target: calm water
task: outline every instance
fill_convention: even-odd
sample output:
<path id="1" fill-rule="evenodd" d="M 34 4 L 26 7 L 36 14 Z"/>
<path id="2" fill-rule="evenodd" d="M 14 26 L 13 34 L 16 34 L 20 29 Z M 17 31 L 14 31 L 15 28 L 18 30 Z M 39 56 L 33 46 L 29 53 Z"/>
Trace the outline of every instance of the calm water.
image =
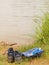
<path id="1" fill-rule="evenodd" d="M 32 40 L 31 37 L 30 37 L 27 35 L 33 34 L 33 36 L 35 32 L 34 28 L 35 24 L 33 22 L 34 16 L 40 15 L 39 16 L 43 15 L 43 12 L 45 12 L 49 10 L 48 5 L 49 7 L 49 0 L 0 0 L 0 40 L 11 42 L 18 42 L 19 44 L 19 42 L 23 43 L 24 41 L 24 43 L 29 42 L 29 44 Z"/>

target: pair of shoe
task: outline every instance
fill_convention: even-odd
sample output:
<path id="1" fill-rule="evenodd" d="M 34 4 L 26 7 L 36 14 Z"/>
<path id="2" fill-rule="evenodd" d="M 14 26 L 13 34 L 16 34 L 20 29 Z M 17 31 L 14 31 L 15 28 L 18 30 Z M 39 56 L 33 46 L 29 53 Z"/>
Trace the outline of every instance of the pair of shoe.
<path id="1" fill-rule="evenodd" d="M 16 51 L 13 50 L 13 48 L 9 48 L 8 50 L 7 57 L 9 63 L 13 63 L 14 61 L 18 62 L 22 61 L 22 56 L 20 52 Z"/>

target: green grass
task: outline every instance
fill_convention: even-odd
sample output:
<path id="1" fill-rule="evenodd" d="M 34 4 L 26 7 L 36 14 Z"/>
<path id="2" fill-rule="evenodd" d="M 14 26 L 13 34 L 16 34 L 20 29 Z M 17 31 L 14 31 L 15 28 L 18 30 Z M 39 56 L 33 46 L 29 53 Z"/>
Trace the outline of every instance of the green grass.
<path id="1" fill-rule="evenodd" d="M 43 55 L 41 56 L 44 58 L 49 59 L 49 13 L 45 13 L 43 17 L 40 19 L 42 19 L 41 22 L 42 20 L 42 25 L 40 27 L 40 23 L 38 23 L 40 21 L 37 20 L 38 18 L 35 19 L 36 22 L 34 23 L 37 23 L 38 26 L 36 29 L 36 35 L 37 33 L 36 42 L 35 43 L 31 45 L 19 47 L 21 48 L 17 50 L 24 52 L 22 51 L 26 51 L 33 48 L 37 47 L 41 47 L 44 51 Z"/>
<path id="2" fill-rule="evenodd" d="M 21 51 L 19 52 L 23 52 L 33 48 L 37 48 L 35 47 L 41 48 L 45 51 L 44 52 L 42 56 L 44 58 L 49 59 L 49 44 L 45 44 L 41 42 L 42 43 L 37 42 L 31 45 L 25 46 L 23 46 L 17 50 Z"/>
<path id="3" fill-rule="evenodd" d="M 23 62 L 20 62 L 20 64 L 18 63 L 14 63 L 16 62 L 12 63 L 8 63 L 7 58 L 6 56 L 2 55 L 0 55 L 0 65 L 27 65 L 25 64 L 30 65 L 28 64 L 32 61 L 30 60 L 35 60 L 36 59 L 37 63 L 39 61 L 37 60 L 44 59 L 49 60 L 49 45 L 47 44 L 37 42 L 31 45 L 26 46 L 22 46 L 16 50 L 20 50 L 18 51 L 23 52 L 36 47 L 41 47 L 44 51 L 44 52 L 40 58 L 30 58 L 29 59 L 27 58 L 23 59 Z"/>

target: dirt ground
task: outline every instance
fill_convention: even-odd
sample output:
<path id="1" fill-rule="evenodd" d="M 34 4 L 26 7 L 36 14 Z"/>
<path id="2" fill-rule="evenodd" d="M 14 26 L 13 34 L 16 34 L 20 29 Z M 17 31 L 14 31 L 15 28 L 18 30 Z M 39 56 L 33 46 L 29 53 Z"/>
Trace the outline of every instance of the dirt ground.
<path id="1" fill-rule="evenodd" d="M 3 58 L 3 61 L 1 57 L 0 60 L 0 65 L 49 65 L 49 60 L 45 58 L 44 59 L 41 55 L 41 58 L 39 58 L 31 59 L 31 60 L 26 62 L 26 61 L 21 62 L 23 63 L 17 64 L 13 63 L 13 64 L 8 63 L 7 60 L 4 60 Z M 19 46 L 21 45 L 11 45 L 13 46 L 7 45 L 1 45 L 0 43 L 0 58 L 2 55 L 5 56 L 6 59 L 6 54 L 8 48 L 13 47 L 14 49 L 14 50 L 21 47 Z"/>

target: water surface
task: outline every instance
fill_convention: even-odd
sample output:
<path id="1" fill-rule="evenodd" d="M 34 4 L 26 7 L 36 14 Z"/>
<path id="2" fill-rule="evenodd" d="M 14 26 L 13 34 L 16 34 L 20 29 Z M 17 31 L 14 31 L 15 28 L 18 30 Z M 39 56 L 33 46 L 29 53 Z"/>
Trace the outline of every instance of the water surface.
<path id="1" fill-rule="evenodd" d="M 16 42 L 20 43 L 18 42 L 24 43 L 22 42 L 28 43 L 26 42 L 30 43 L 32 41 L 31 37 L 30 37 L 27 35 L 33 34 L 33 36 L 35 32 L 34 28 L 35 24 L 33 22 L 34 17 L 38 15 L 41 16 L 42 16 L 44 12 L 49 11 L 49 7 L 48 9 L 49 5 L 49 0 L 0 0 L 0 40 L 11 42 Z"/>

